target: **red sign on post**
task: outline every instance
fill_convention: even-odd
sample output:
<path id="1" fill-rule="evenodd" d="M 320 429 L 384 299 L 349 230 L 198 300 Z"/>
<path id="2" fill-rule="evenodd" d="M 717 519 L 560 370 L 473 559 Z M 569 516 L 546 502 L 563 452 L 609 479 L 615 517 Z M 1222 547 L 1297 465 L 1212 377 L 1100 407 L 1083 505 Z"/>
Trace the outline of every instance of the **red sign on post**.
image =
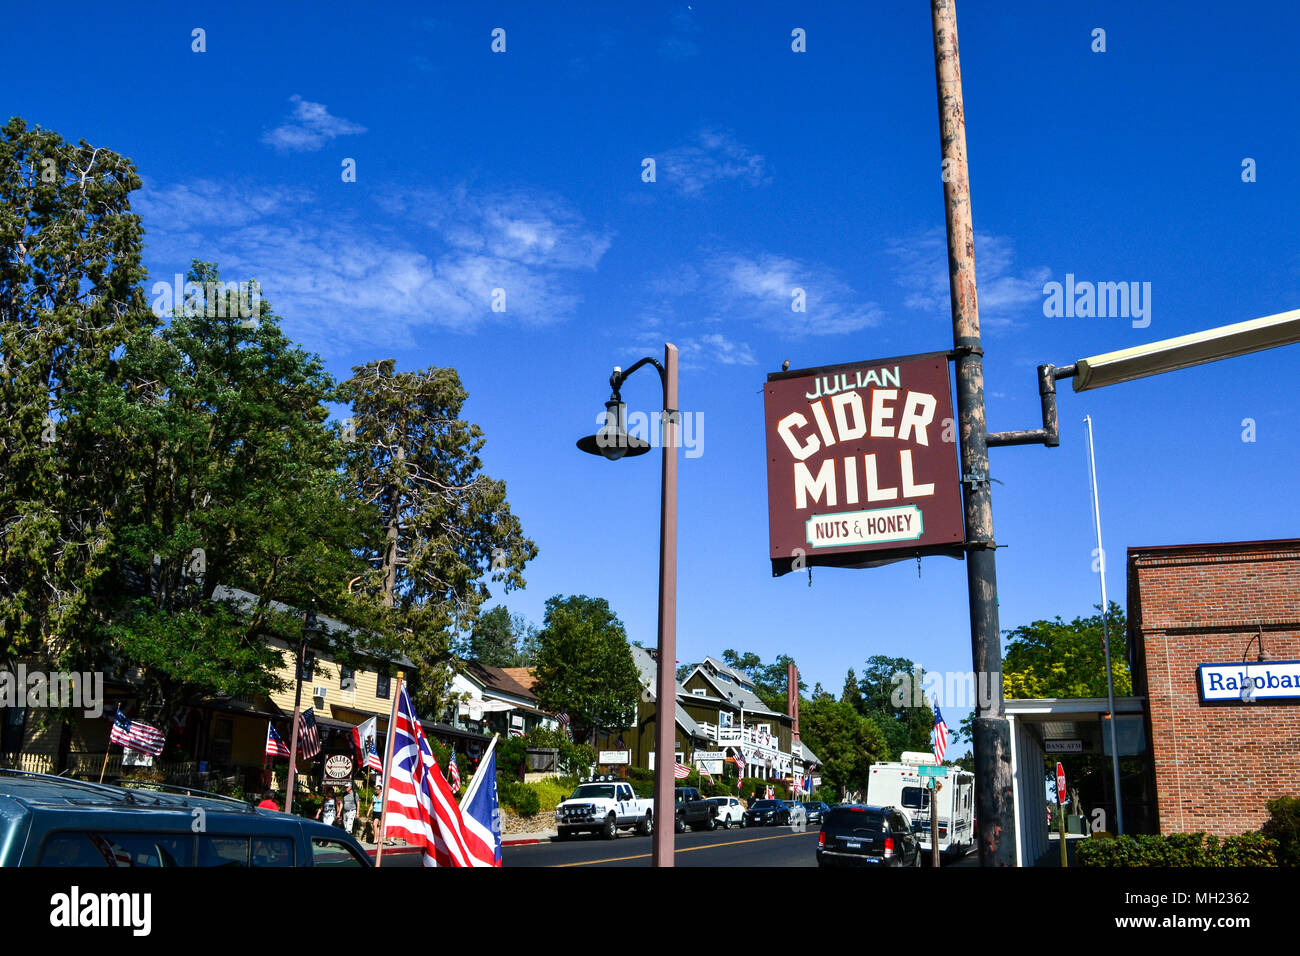
<path id="1" fill-rule="evenodd" d="M 1064 806 L 1066 798 L 1066 780 L 1062 762 L 1058 762 L 1056 768 L 1056 781 L 1058 796 L 1058 804 Z"/>
<path id="2" fill-rule="evenodd" d="M 928 554 L 962 555 L 964 520 L 947 353 L 929 354 L 770 374 L 764 389 L 768 467 L 770 555 L 774 576 L 810 566 L 868 567 Z"/>

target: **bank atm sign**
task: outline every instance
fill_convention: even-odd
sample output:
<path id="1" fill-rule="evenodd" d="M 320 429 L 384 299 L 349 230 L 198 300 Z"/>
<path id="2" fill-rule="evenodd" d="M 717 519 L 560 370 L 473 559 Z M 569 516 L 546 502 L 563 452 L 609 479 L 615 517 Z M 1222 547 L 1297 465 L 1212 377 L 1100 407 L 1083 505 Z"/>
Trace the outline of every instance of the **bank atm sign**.
<path id="1" fill-rule="evenodd" d="M 864 567 L 926 554 L 960 553 L 964 526 L 948 360 L 945 352 L 770 374 L 764 390 L 768 468 L 770 556 L 775 575 L 813 565 Z"/>

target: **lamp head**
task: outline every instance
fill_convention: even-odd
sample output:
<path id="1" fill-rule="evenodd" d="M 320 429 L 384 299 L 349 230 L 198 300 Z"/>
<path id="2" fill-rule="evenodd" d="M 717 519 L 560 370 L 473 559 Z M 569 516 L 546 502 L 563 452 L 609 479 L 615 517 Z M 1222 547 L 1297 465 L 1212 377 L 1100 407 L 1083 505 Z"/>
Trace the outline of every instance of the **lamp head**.
<path id="1" fill-rule="evenodd" d="M 579 439 L 577 443 L 578 448 L 587 453 L 603 457 L 612 462 L 625 457 L 634 457 L 647 453 L 651 448 L 650 444 L 642 439 L 629 435 L 626 430 L 626 405 L 614 397 L 606 403 L 605 423 L 596 434 Z"/>

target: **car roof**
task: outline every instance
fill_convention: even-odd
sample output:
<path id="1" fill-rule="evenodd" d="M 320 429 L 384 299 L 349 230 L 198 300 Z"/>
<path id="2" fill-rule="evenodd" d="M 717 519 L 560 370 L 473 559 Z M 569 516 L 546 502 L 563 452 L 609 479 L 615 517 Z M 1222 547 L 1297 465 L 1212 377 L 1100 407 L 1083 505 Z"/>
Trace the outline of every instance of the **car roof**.
<path id="1" fill-rule="evenodd" d="M 56 808 L 71 809 L 85 809 L 98 807 L 143 810 L 189 810 L 198 806 L 209 812 L 256 815 L 256 809 L 244 801 L 195 789 L 162 784 L 134 783 L 129 787 L 85 781 L 15 770 L 0 769 L 0 798 L 8 798 L 30 809 Z"/>

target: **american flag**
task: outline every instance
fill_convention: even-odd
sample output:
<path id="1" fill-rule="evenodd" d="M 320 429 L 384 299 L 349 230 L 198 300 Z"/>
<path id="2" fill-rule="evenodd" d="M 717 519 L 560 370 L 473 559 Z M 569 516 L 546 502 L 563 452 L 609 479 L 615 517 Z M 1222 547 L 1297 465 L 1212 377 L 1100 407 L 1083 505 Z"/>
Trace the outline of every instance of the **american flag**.
<path id="1" fill-rule="evenodd" d="M 92 833 L 87 835 L 91 843 L 104 859 L 106 866 L 111 867 L 134 867 L 134 861 L 129 851 L 117 843 L 101 835 Z"/>
<path id="2" fill-rule="evenodd" d="M 266 757 L 288 757 L 290 753 L 288 748 L 280 737 L 272 724 L 268 720 L 268 729 L 265 752 Z"/>
<path id="3" fill-rule="evenodd" d="M 134 721 L 127 719 L 118 705 L 110 735 L 110 742 L 122 745 L 125 748 L 158 757 L 163 749 L 165 739 L 163 733 L 157 728 L 138 720 Z"/>
<path id="4" fill-rule="evenodd" d="M 711 784 L 713 784 L 714 780 L 710 772 L 705 767 L 701 766 L 699 772 L 702 778 L 706 780 Z"/>
<path id="5" fill-rule="evenodd" d="M 388 787 L 385 794 L 386 836 L 403 839 L 412 846 L 424 847 L 424 866 L 496 866 L 496 852 L 472 826 L 467 828 L 460 808 L 439 768 L 413 709 L 406 687 L 401 686 L 394 728 L 393 757 Z"/>
<path id="6" fill-rule="evenodd" d="M 674 763 L 674 776 L 678 779 L 683 779 L 689 776 L 691 769 L 689 765 L 682 763 Z"/>
<path id="7" fill-rule="evenodd" d="M 796 776 L 793 780 L 793 793 L 796 797 L 802 793 L 802 778 Z"/>
<path id="8" fill-rule="evenodd" d="M 450 751 L 449 766 L 451 788 L 453 794 L 459 794 L 461 787 L 461 780 L 457 764 L 454 744 Z"/>
<path id="9" fill-rule="evenodd" d="M 363 764 L 364 768 L 373 770 L 378 773 L 383 773 L 382 761 L 377 752 L 375 740 L 373 736 L 366 739 L 366 752 Z"/>
<path id="10" fill-rule="evenodd" d="M 298 740 L 299 751 L 305 760 L 315 756 L 320 752 L 321 746 L 313 708 L 309 708 L 301 713 Z"/>
<path id="11" fill-rule="evenodd" d="M 947 728 L 940 711 L 936 697 L 934 709 L 935 713 L 934 736 L 934 753 L 937 765 L 943 761 L 946 748 Z"/>

